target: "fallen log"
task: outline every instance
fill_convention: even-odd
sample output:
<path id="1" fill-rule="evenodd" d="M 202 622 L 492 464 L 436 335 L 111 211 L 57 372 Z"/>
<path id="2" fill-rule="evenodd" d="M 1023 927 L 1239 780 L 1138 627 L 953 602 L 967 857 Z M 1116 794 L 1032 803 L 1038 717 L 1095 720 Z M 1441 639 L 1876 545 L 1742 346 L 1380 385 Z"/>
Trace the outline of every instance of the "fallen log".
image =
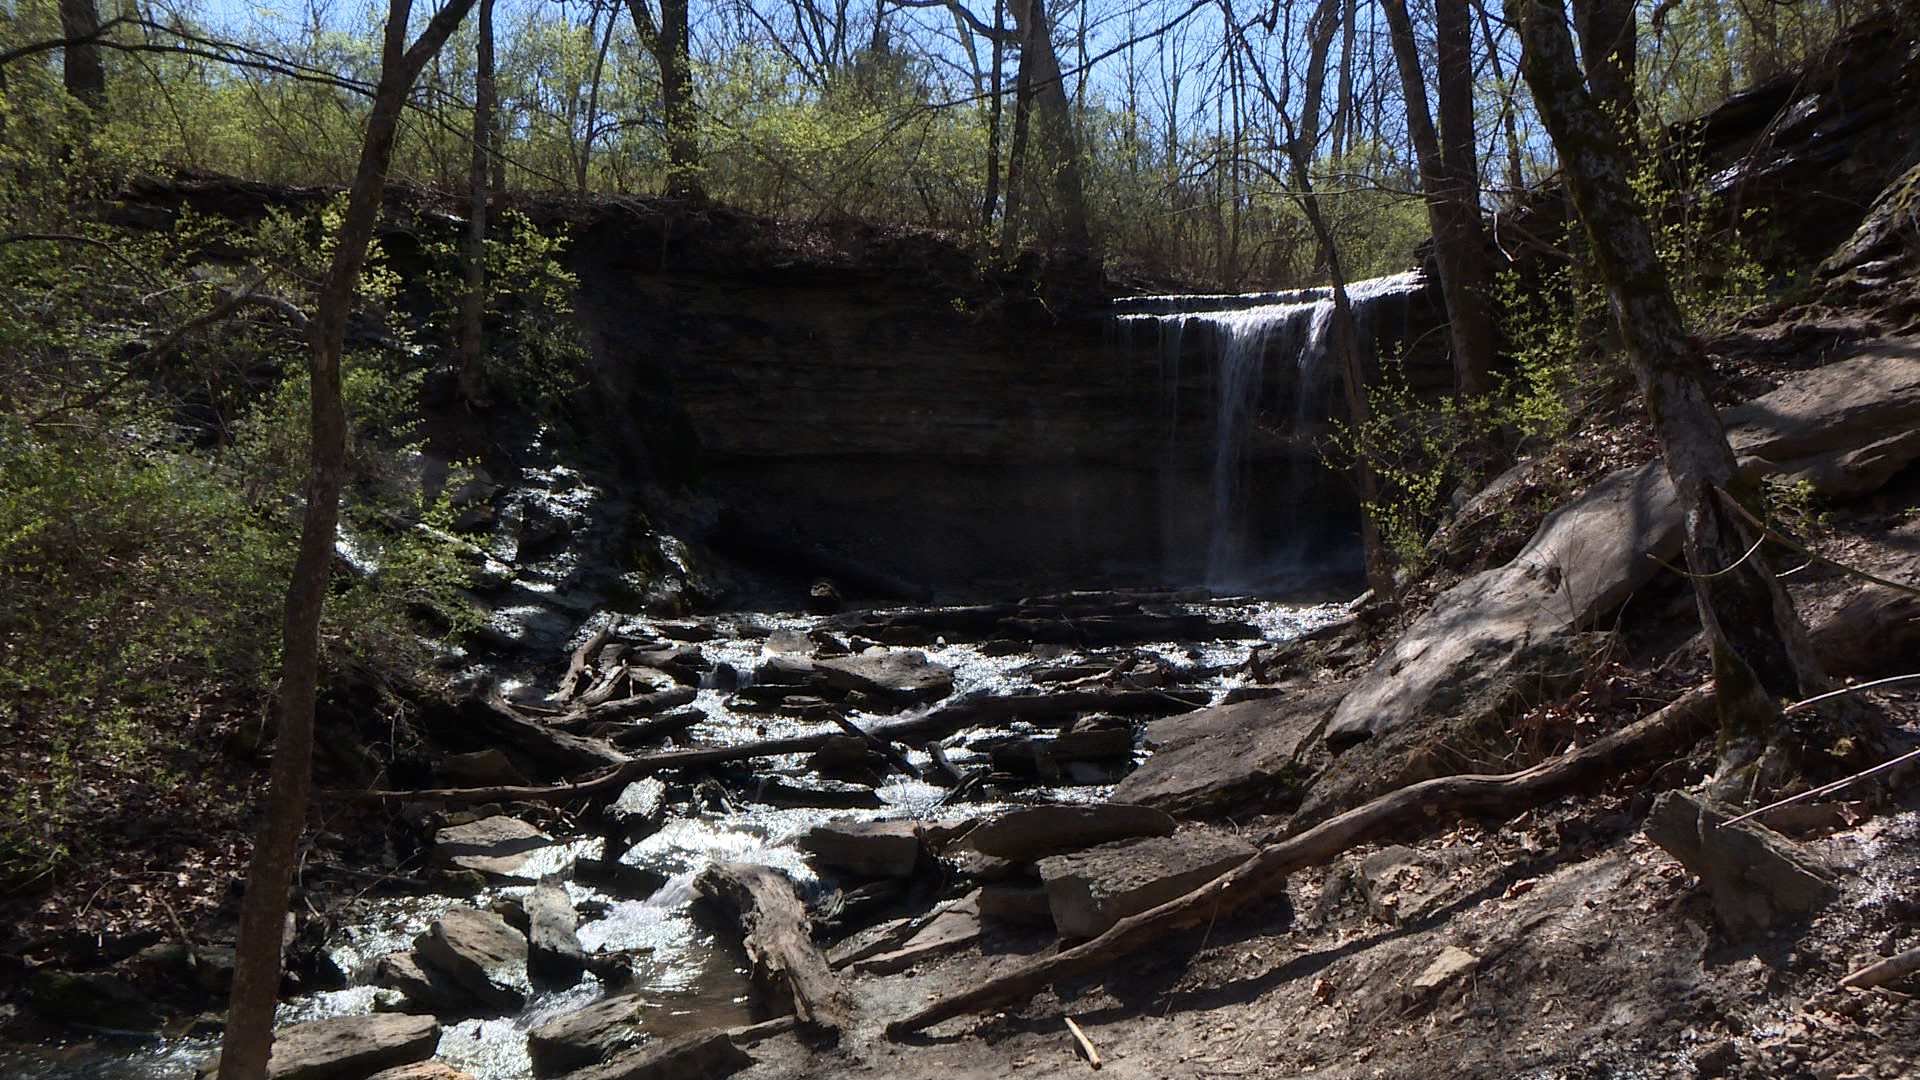
<path id="1" fill-rule="evenodd" d="M 571 701 L 581 688 L 581 684 L 593 667 L 599 651 L 611 637 L 611 626 L 602 626 L 591 635 L 572 653 L 567 671 L 563 677 L 552 699 L 563 705 Z"/>
<path id="2" fill-rule="evenodd" d="M 1458 775 L 1418 783 L 1386 795 L 1265 848 L 1245 862 L 1196 889 L 1148 911 L 1124 919 L 1099 936 L 1055 954 L 1007 966 L 978 985 L 933 1002 L 886 1027 L 894 1040 L 951 1018 L 1023 1000 L 1055 981 L 1096 971 L 1180 930 L 1208 924 L 1281 888 L 1290 872 L 1329 860 L 1358 845 L 1393 834 L 1428 827 L 1440 817 L 1513 815 L 1630 767 L 1672 755 L 1711 731 L 1716 722 L 1712 689 L 1701 686 L 1656 713 L 1590 745 L 1520 772 L 1502 775 Z"/>
<path id="3" fill-rule="evenodd" d="M 652 715 L 691 704 L 696 700 L 697 692 L 692 688 L 674 687 L 670 689 L 640 694 L 583 707 L 548 722 L 551 728 L 578 733 L 596 724 L 623 720 L 633 717 Z"/>
<path id="4" fill-rule="evenodd" d="M 1852 989 L 1869 989 L 1893 982 L 1920 971 L 1920 948 L 1914 948 L 1854 971 L 1840 980 L 1840 986 Z"/>
<path id="5" fill-rule="evenodd" d="M 480 726 L 511 747 L 560 769 L 573 771 L 623 764 L 629 760 L 628 756 L 599 741 L 557 730 L 546 723 L 524 716 L 495 691 L 490 691 L 480 697 L 471 700 L 465 711 Z"/>
<path id="6" fill-rule="evenodd" d="M 914 779 L 921 779 L 921 771 L 915 766 L 890 742 L 880 739 L 841 714 L 834 712 L 828 717 L 845 732 L 861 739 L 874 750 L 885 756 L 897 771 Z"/>
<path id="7" fill-rule="evenodd" d="M 851 995 L 812 938 L 810 920 L 790 880 L 769 866 L 721 861 L 708 868 L 695 881 L 695 891 L 724 912 L 741 927 L 754 981 L 791 1002 L 793 1014 L 802 1031 L 835 1040 L 851 1021 Z"/>

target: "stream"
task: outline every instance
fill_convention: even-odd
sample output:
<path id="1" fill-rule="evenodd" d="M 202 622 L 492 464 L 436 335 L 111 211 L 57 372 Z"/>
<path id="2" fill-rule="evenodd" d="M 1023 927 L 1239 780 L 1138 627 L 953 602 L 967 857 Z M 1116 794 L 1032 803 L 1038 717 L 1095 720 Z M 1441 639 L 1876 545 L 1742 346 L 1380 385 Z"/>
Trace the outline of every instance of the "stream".
<path id="1" fill-rule="evenodd" d="M 953 769 L 994 774 L 968 801 L 944 805 L 955 789 L 894 771 L 859 785 L 820 779 L 804 754 L 772 756 L 728 767 L 694 784 L 668 773 L 669 811 L 660 828 L 624 849 L 602 830 L 549 831 L 553 843 L 533 849 L 509 881 L 496 878 L 475 896 L 373 895 L 335 900 L 325 953 L 348 985 L 282 1001 L 281 1024 L 407 1008 L 399 992 L 377 985 L 381 957 L 407 948 L 439 917 L 458 905 L 492 908 L 524 899 L 540 878 L 559 878 L 579 915 L 579 941 L 585 953 L 626 957 L 631 977 L 623 989 L 645 992 L 658 1011 L 646 1024 L 652 1038 L 761 1020 L 736 942 L 723 941 L 696 917 L 692 879 L 716 859 L 760 863 L 785 871 L 814 910 L 834 911 L 845 882 L 816 870 L 795 841 L 830 819 L 928 819 L 974 816 L 1013 804 L 1104 800 L 1117 780 L 1147 755 L 1138 738 L 1144 718 L 1132 717 L 1133 753 L 1116 761 L 1067 763 L 1038 777 L 1009 778 L 993 752 L 1013 740 L 1063 731 L 1063 723 L 1017 720 L 967 727 L 941 743 Z M 1217 626 L 1223 637 L 1114 643 L 962 641 L 932 631 L 943 623 L 962 626 L 982 608 L 902 609 L 832 616 L 754 612 L 671 620 L 636 616 L 593 617 L 575 633 L 570 650 L 600 629 L 609 640 L 680 649 L 682 686 L 699 676 L 692 704 L 703 716 L 675 740 L 678 746 L 716 747 L 837 732 L 839 725 L 821 720 L 822 703 L 805 694 L 769 695 L 753 689 L 820 646 L 859 655 L 916 654 L 951 671 L 951 693 L 906 707 L 853 694 L 833 706 L 860 729 L 884 729 L 958 703 L 1033 695 L 1091 683 L 1166 689 L 1218 704 L 1243 683 L 1242 669 L 1256 646 L 1288 639 L 1341 617 L 1341 606 L 1163 593 L 1137 605 L 1143 625 L 1123 624 L 1134 635 L 1160 620 L 1170 627 Z M 165 1080 L 186 1077 L 216 1047 L 217 1031 L 202 1030 L 144 1041 L 110 1035 L 65 1046 L 0 1052 L 0 1073 L 28 1080 Z M 528 1030 L 607 995 L 600 979 L 588 974 L 566 990 L 527 990 L 525 1007 L 512 1015 L 444 1020 L 438 1057 L 480 1080 L 520 1080 L 534 1075 L 526 1043 Z M 574 862 L 612 858 L 666 882 L 642 896 L 574 877 Z M 528 673 L 501 681 L 505 698 L 533 706 L 553 691 L 553 673 Z M 858 628 L 903 634 L 906 625 L 932 635 L 928 644 L 873 646 Z M 676 679 L 664 673 L 626 667 L 629 693 L 673 688 Z M 864 797 L 864 810 L 776 804 L 811 798 Z M 931 774 L 937 766 L 923 747 L 903 750 L 914 767 Z M 1094 615 L 1077 623 L 1088 631 L 1112 615 Z"/>

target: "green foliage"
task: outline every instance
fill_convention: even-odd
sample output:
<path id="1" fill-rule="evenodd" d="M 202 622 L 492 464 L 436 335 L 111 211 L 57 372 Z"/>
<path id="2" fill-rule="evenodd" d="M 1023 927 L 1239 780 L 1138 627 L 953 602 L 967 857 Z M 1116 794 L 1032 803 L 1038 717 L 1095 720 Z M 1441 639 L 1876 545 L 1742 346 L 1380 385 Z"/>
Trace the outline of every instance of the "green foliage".
<path id="1" fill-rule="evenodd" d="M 576 389 L 587 359 L 587 349 L 571 317 L 578 280 L 560 261 L 570 237 L 564 232 L 544 233 L 523 214 L 509 209 L 492 217 L 485 245 L 484 377 L 488 386 L 520 407 L 537 412 L 552 412 Z M 448 235 L 422 245 L 432 265 L 428 282 L 437 307 L 457 312 L 464 288 L 462 240 Z"/>

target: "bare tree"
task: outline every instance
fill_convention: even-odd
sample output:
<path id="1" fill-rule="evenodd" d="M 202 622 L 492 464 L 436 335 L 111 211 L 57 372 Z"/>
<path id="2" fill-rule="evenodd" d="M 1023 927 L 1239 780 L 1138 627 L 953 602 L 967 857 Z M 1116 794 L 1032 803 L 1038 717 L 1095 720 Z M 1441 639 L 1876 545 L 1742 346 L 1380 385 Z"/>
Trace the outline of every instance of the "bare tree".
<path id="1" fill-rule="evenodd" d="M 628 6 L 642 46 L 654 57 L 661 85 L 661 100 L 668 162 L 667 195 L 697 199 L 704 197 L 698 141 L 698 117 L 694 101 L 690 51 L 689 0 L 659 0 L 660 8 L 657 18 L 645 0 L 628 0 Z"/>
<path id="2" fill-rule="evenodd" d="M 1747 484 L 1736 479 L 1736 462 L 1706 389 L 1706 366 L 1684 323 L 1630 179 L 1632 166 L 1621 131 L 1592 94 L 1577 62 L 1562 0 L 1507 0 L 1508 19 L 1521 28 L 1523 70 L 1537 109 L 1558 153 L 1572 200 L 1586 231 L 1686 521 L 1686 553 L 1703 628 L 1709 640 L 1722 738 L 1720 792 L 1765 785 L 1756 764 L 1780 733 L 1780 700 L 1806 696 L 1824 685 L 1807 646 L 1805 629 L 1779 580 L 1771 573 L 1757 536 L 1731 501 L 1752 495 Z"/>
<path id="3" fill-rule="evenodd" d="M 1021 45 L 1022 69 L 1031 90 L 1045 162 L 1052 178 L 1061 242 L 1068 247 L 1081 250 L 1088 248 L 1089 238 L 1080 157 L 1073 128 L 1071 111 L 1052 38 L 1044 0 L 1010 0 Z"/>
<path id="4" fill-rule="evenodd" d="M 1404 91 L 1408 131 L 1417 155 L 1449 323 L 1448 328 L 1458 392 L 1469 397 L 1486 393 L 1491 387 L 1491 362 L 1496 342 L 1489 303 L 1490 274 L 1485 230 L 1480 211 L 1477 158 L 1474 144 L 1470 28 L 1465 0 L 1436 0 L 1437 57 L 1436 78 L 1443 127 L 1437 134 L 1428 107 L 1419 54 L 1405 0 L 1382 0 Z"/>
<path id="5" fill-rule="evenodd" d="M 492 15 L 495 0 L 479 0 L 476 46 L 475 105 L 471 131 L 471 157 L 469 175 L 469 219 L 464 254 L 464 278 L 458 329 L 457 380 L 460 396 L 471 407 L 483 406 L 486 400 L 484 338 L 486 240 L 488 225 L 488 167 L 492 149 L 495 82 Z"/>
<path id="6" fill-rule="evenodd" d="M 345 214 L 339 226 L 334 254 L 308 328 L 310 388 L 310 460 L 303 528 L 287 595 L 283 628 L 283 670 L 278 699 L 278 718 L 265 820 L 255 844 L 241 913 L 238 947 L 219 1080 L 264 1080 L 272 1044 L 272 1024 L 282 972 L 282 943 L 297 842 L 304 826 L 310 789 L 321 615 L 334 551 L 339 499 L 345 472 L 346 417 L 342 398 L 340 361 L 353 297 L 374 231 L 402 110 L 419 72 L 453 32 L 475 0 L 449 0 L 411 45 L 406 44 L 411 0 L 391 0 L 384 35 L 381 72 Z"/>

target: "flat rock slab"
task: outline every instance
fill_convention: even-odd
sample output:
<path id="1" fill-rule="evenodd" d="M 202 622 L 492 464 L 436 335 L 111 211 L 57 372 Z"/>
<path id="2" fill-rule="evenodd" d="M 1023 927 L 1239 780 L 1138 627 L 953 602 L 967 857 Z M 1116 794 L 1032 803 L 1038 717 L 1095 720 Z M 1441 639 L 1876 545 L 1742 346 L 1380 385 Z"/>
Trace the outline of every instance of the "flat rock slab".
<path id="1" fill-rule="evenodd" d="M 399 1066 L 384 1070 L 365 1079 L 367 1080 L 474 1080 L 470 1074 L 444 1062 L 436 1060 L 429 1060 Z"/>
<path id="2" fill-rule="evenodd" d="M 856 961 L 852 965 L 856 971 L 865 974 L 884 975 L 896 973 L 927 959 L 961 948 L 979 941 L 982 931 L 981 920 L 980 891 L 976 890 L 939 914 L 898 949 Z"/>
<path id="3" fill-rule="evenodd" d="M 376 966 L 375 980 L 379 985 L 400 991 L 404 996 L 409 1007 L 437 1014 L 463 1013 L 471 1009 L 475 1003 L 459 981 L 437 969 L 422 965 L 414 952 L 400 951 L 383 956 Z"/>
<path id="4" fill-rule="evenodd" d="M 519 880 L 516 876 L 529 860 L 533 851 L 555 844 L 553 839 L 531 825 L 507 815 L 496 815 L 465 824 L 441 829 L 435 835 L 430 860 L 436 866 L 475 871 L 498 878 Z"/>
<path id="5" fill-rule="evenodd" d="M 637 994 L 623 994 L 606 998 L 549 1020 L 533 1028 L 528 1034 L 528 1052 L 536 1077 L 552 1077 L 595 1065 L 647 1040 L 643 1024 L 648 1004 Z"/>
<path id="6" fill-rule="evenodd" d="M 715 1030 L 649 1042 L 606 1061 L 569 1074 L 569 1080 L 717 1080 L 752 1064 L 754 1058 L 733 1042 L 727 1031 Z"/>
<path id="7" fill-rule="evenodd" d="M 476 1003 L 504 1011 L 520 1008 L 526 996 L 527 938 L 495 914 L 472 908 L 454 908 L 445 913 L 415 942 L 415 955 L 419 963 L 453 979 Z"/>
<path id="8" fill-rule="evenodd" d="M 881 699 L 899 702 L 932 702 L 946 697 L 954 691 L 953 669 L 929 659 L 917 650 L 888 649 L 876 646 L 856 655 L 817 661 L 815 665 L 816 677 L 828 687 L 842 691 L 865 693 Z"/>
<path id="9" fill-rule="evenodd" d="M 1254 806 L 1264 809 L 1286 809 L 1298 801 L 1301 788 L 1314 772 L 1305 759 L 1328 709 L 1339 699 L 1336 688 L 1312 689 L 1279 697 L 1237 702 L 1155 721 L 1146 728 L 1146 742 L 1153 755 L 1114 788 L 1114 801 L 1149 806 L 1175 814 L 1196 815 Z"/>
<path id="10" fill-rule="evenodd" d="M 585 958 L 577 936 L 577 918 L 573 905 L 564 888 L 556 883 L 543 883 L 532 891 L 524 904 L 528 919 L 527 940 L 527 967 L 529 978 L 535 985 L 551 988 L 566 988 L 577 982 L 585 970 Z"/>
<path id="11" fill-rule="evenodd" d="M 1681 550 L 1682 518 L 1662 461 L 1606 475 L 1578 499 L 1547 516 L 1525 548 L 1508 565 L 1481 572 L 1447 591 L 1363 674 L 1329 721 L 1325 739 L 1336 748 L 1382 734 L 1424 717 L 1488 711 L 1512 692 L 1512 674 L 1555 654 L 1557 644 L 1594 625 L 1646 582 Z M 1823 475 L 1843 476 L 1847 494 L 1860 494 L 1869 475 L 1883 478 L 1920 452 L 1910 433 L 1920 422 L 1920 353 L 1890 343 L 1877 351 L 1801 374 L 1764 396 L 1723 413 L 1730 441 L 1746 469 L 1761 474 L 1804 474 L 1818 486 Z M 1835 456 L 1874 446 L 1868 460 L 1833 463 Z"/>
<path id="12" fill-rule="evenodd" d="M 823 865 L 868 877 L 887 878 L 911 877 L 920 858 L 921 840 L 916 822 L 893 820 L 889 821 L 833 821 L 813 828 L 801 839 L 800 846 Z"/>
<path id="13" fill-rule="evenodd" d="M 1830 871 L 1787 839 L 1753 823 L 1725 824 L 1733 815 L 1679 792 L 1671 791 L 1661 794 L 1645 822 L 1646 835 L 1698 876 L 1712 897 L 1715 911 L 1731 940 L 1755 940 L 1780 927 L 1808 917 L 1836 895 Z"/>
<path id="14" fill-rule="evenodd" d="M 440 1025 L 433 1017 L 402 1014 L 377 1014 L 372 1016 L 335 1018 L 294 1025 L 276 1031 L 267 1069 L 268 1080 L 363 1080 L 385 1070 L 427 1060 L 434 1054 L 440 1035 Z M 220 1059 L 218 1053 L 197 1067 L 200 1078 L 216 1076 Z"/>
<path id="15" fill-rule="evenodd" d="M 1064 938 L 1081 939 L 1099 936 L 1121 919 L 1149 909 L 1186 893 L 1255 855 L 1256 847 L 1231 835 L 1191 829 L 1176 836 L 1150 837 L 1109 843 L 1088 850 L 1040 859 L 1039 867 L 1056 928 Z"/>
<path id="16" fill-rule="evenodd" d="M 1163 809 L 1115 802 L 1089 805 L 1044 805 L 1013 810 L 983 823 L 968 836 L 965 844 L 981 854 L 1028 863 L 1122 839 L 1141 837 L 1163 837 L 1172 835 L 1177 824 Z"/>

